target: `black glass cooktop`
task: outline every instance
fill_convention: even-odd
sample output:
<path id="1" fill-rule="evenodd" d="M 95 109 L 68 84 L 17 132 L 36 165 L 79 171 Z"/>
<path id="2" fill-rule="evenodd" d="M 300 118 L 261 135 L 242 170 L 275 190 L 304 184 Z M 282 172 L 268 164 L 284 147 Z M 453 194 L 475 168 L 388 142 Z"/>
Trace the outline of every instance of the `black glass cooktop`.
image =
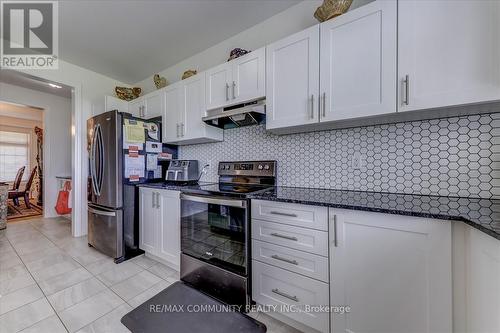
<path id="1" fill-rule="evenodd" d="M 251 194 L 259 193 L 273 187 L 272 185 L 252 184 L 225 183 L 224 183 L 217 183 L 213 184 L 200 185 L 198 188 L 188 188 L 183 190 L 183 192 L 187 192 L 200 194 L 213 195 L 223 195 L 241 197 Z"/>

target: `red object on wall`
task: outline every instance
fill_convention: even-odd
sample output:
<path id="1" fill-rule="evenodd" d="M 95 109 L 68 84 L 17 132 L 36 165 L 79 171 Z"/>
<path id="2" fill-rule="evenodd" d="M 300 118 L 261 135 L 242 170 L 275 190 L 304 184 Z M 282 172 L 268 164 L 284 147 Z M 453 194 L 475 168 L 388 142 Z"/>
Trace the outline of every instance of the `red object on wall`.
<path id="1" fill-rule="evenodd" d="M 63 188 L 59 192 L 56 205 L 55 208 L 56 212 L 60 215 L 70 214 L 72 210 L 69 206 L 69 197 L 71 189 L 71 185 L 69 181 L 66 181 Z"/>

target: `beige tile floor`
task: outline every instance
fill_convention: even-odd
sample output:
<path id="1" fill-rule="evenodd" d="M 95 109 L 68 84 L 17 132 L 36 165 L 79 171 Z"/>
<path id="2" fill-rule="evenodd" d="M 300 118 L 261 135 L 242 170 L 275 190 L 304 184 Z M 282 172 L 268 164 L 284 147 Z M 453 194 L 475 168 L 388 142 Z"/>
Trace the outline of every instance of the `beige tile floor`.
<path id="1" fill-rule="evenodd" d="M 9 224 L 7 230 L 0 231 L 0 333 L 24 332 L 43 333 L 75 332 L 84 333 L 111 333 L 130 332 L 120 321 L 121 317 L 131 310 L 178 280 L 179 273 L 172 269 L 146 257 L 141 256 L 117 265 L 112 260 L 88 246 L 86 237 L 72 238 L 70 221 L 61 218 L 49 219 L 40 219 Z M 269 333 L 301 333 L 262 313 L 255 313 L 251 316 L 265 323 Z"/>

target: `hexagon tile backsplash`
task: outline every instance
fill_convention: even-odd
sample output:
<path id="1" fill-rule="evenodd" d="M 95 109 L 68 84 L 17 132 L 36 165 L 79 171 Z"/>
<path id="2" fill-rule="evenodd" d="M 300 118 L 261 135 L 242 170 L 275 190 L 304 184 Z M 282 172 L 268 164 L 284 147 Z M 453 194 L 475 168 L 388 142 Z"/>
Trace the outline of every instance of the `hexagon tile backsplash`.
<path id="1" fill-rule="evenodd" d="M 279 136 L 266 132 L 264 125 L 225 130 L 224 142 L 184 146 L 180 147 L 179 153 L 180 159 L 196 159 L 211 165 L 204 181 L 217 181 L 217 165 L 218 161 L 257 160 L 278 160 L 278 185 L 287 186 L 404 193 L 487 198 L 500 198 L 500 113 L 489 114 L 372 126 Z M 361 166 L 355 164 L 354 154 L 361 157 Z"/>

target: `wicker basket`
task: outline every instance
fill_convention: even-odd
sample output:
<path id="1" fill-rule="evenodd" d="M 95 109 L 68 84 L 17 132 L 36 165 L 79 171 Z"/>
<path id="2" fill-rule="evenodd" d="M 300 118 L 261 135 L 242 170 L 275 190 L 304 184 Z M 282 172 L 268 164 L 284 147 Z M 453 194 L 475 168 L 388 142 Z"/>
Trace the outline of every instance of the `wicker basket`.
<path id="1" fill-rule="evenodd" d="M 331 19 L 335 17 L 344 14 L 348 10 L 351 5 L 353 0 L 324 0 L 323 4 L 315 10 L 314 16 L 318 21 L 323 22 Z"/>

